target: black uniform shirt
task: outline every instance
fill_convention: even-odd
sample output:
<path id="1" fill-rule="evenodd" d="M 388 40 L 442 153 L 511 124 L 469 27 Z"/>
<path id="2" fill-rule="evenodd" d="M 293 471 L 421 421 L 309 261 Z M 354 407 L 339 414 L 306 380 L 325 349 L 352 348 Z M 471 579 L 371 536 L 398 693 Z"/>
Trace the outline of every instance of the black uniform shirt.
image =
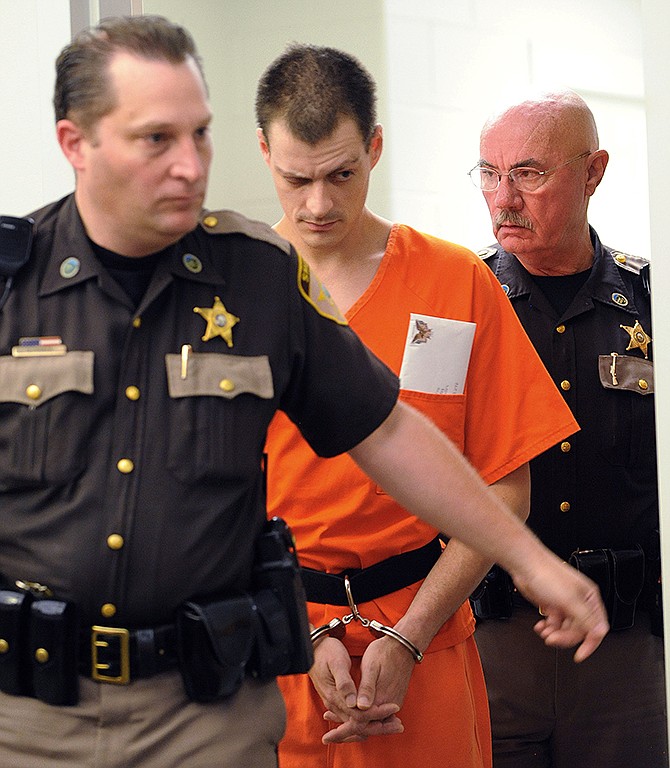
<path id="1" fill-rule="evenodd" d="M 87 620 L 126 627 L 148 626 L 171 620 L 175 608 L 186 598 L 219 594 L 249 585 L 253 543 L 265 518 L 262 455 L 267 425 L 278 407 L 287 412 L 319 455 L 334 455 L 354 447 L 383 421 L 397 400 L 398 379 L 365 348 L 348 326 L 327 316 L 337 311 L 292 248 L 269 228 L 226 211 L 203 216 L 201 226 L 183 238 L 157 266 L 145 294 L 137 307 L 92 253 L 72 196 L 37 212 L 32 257 L 18 276 L 0 319 L 0 570 L 6 578 L 36 581 L 49 586 L 59 598 L 75 600 Z M 21 337 L 41 337 L 45 348 L 59 336 L 67 354 L 11 356 Z"/>
<path id="2" fill-rule="evenodd" d="M 647 261 L 603 247 L 594 230 L 590 231 L 596 255 L 591 273 L 563 314 L 559 316 L 539 287 L 514 256 L 497 245 L 480 252 L 501 283 L 525 329 L 581 427 L 580 432 L 531 461 L 531 509 L 529 524 L 550 548 L 565 559 L 575 550 L 605 547 L 620 548 L 638 544 L 650 547 L 658 521 L 652 354 L 653 346 L 640 332 L 652 338 Z M 632 335 L 623 326 L 635 330 L 635 336 L 646 349 L 648 360 L 639 346 L 628 350 Z"/>

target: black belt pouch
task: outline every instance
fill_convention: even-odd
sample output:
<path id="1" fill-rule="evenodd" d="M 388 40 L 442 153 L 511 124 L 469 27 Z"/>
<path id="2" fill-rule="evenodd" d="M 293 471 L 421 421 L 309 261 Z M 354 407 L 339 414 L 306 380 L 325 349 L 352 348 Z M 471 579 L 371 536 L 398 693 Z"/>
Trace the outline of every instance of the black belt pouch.
<path id="1" fill-rule="evenodd" d="M 256 623 L 254 603 L 249 595 L 244 594 L 219 601 L 207 603 L 187 602 L 178 613 L 177 622 L 178 650 L 181 672 L 186 692 L 191 700 L 204 703 L 229 698 L 237 692 L 243 682 L 246 666 L 251 656 L 254 644 Z"/>
<path id="2" fill-rule="evenodd" d="M 600 549 L 574 552 L 569 559 L 570 564 L 582 572 L 596 583 L 600 589 L 603 602 L 606 607 L 611 630 L 628 629 L 634 625 L 636 605 L 643 587 L 645 563 L 643 550 L 638 547 L 633 549 Z"/>
<path id="3" fill-rule="evenodd" d="M 288 674 L 292 663 L 292 635 L 285 607 L 272 589 L 265 589 L 257 592 L 254 596 L 258 620 L 255 649 L 249 664 L 249 670 L 252 675 L 262 680 L 270 679 L 276 676 Z"/>
<path id="4" fill-rule="evenodd" d="M 471 595 L 470 602 L 474 615 L 478 620 L 493 619 L 508 619 L 513 613 L 513 598 L 514 587 L 511 576 L 499 566 L 494 565 L 486 576 Z"/>
<path id="5" fill-rule="evenodd" d="M 32 695 L 32 684 L 28 640 L 28 631 L 32 596 L 26 592 L 18 592 L 10 590 L 0 590 L 0 642 L 2 649 L 0 656 L 0 690 L 12 695 Z"/>
<path id="6" fill-rule="evenodd" d="M 59 600 L 44 599 L 33 601 L 31 608 L 30 633 L 30 649 L 32 660 L 32 672 L 34 695 L 46 703 L 54 705 L 73 705 L 78 703 L 78 631 L 79 623 L 76 608 L 73 603 Z"/>

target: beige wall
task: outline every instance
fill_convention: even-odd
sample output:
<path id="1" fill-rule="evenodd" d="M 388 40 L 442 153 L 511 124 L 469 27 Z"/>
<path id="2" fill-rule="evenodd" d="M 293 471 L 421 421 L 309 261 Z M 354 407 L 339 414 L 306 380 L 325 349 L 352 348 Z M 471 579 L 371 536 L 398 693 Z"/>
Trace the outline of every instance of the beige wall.
<path id="1" fill-rule="evenodd" d="M 204 57 L 215 113 L 214 133 L 216 153 L 208 205 L 236 208 L 253 217 L 273 221 L 280 215 L 267 172 L 259 161 L 254 135 L 253 101 L 257 79 L 270 61 L 292 40 L 337 46 L 358 55 L 379 83 L 380 116 L 385 128 L 385 154 L 373 175 L 369 203 L 376 212 L 477 249 L 492 239 L 485 206 L 465 174 L 478 158 L 478 133 L 485 116 L 509 93 L 528 88 L 571 87 L 588 99 L 599 124 L 602 144 L 612 157 L 604 182 L 592 202 L 590 217 L 608 244 L 643 255 L 649 254 L 644 87 L 642 69 L 640 8 L 638 0 L 564 0 L 557 15 L 554 0 L 506 0 L 504 14 L 499 0 L 346 0 L 337 4 L 292 0 L 280 4 L 274 0 L 193 0 L 143 0 L 145 13 L 161 13 L 189 27 Z M 626 184 L 637 190 L 634 197 L 624 198 L 619 191 Z"/>
<path id="2" fill-rule="evenodd" d="M 587 99 L 599 126 L 601 146 L 610 151 L 611 159 L 603 182 L 591 202 L 590 218 L 607 244 L 648 257 L 649 253 L 645 118 L 641 25 L 638 0 L 469 0 L 452 1 L 426 0 L 386 0 L 389 64 L 390 123 L 388 127 L 393 213 L 420 227 L 478 250 L 493 240 L 485 204 L 465 173 L 479 160 L 479 130 L 490 112 L 529 89 L 571 88 Z M 634 195 L 621 195 L 624 188 L 634 189 Z"/>
<path id="3" fill-rule="evenodd" d="M 670 206 L 670 189 L 667 179 L 667 170 L 670 166 L 670 149 L 667 126 L 670 122 L 670 90 L 667 85 L 670 74 L 670 64 L 667 53 L 667 42 L 670 37 L 670 7 L 666 0 L 642 0 L 645 77 L 648 119 L 649 173 L 649 188 L 651 204 L 651 240 L 653 259 L 652 279 L 654 334 L 654 353 L 658 447 L 663 579 L 664 585 L 670 584 L 670 439 L 664 425 L 670 425 L 670 303 L 665 295 L 670 284 L 670 260 L 667 256 L 666 241 L 668 237 L 667 217 Z M 670 656 L 668 641 L 670 637 L 670 606 L 667 585 L 665 589 L 664 612 L 666 647 L 666 698 L 670 702 Z"/>
<path id="4" fill-rule="evenodd" d="M 578 89 L 594 107 L 603 143 L 614 157 L 591 212 L 606 242 L 648 256 L 649 229 L 645 212 L 648 189 L 651 194 L 651 252 L 653 272 L 656 381 L 665 583 L 670 584 L 670 445 L 664 425 L 670 424 L 670 303 L 664 299 L 670 284 L 670 261 L 665 254 L 670 191 L 666 170 L 670 165 L 667 127 L 670 122 L 669 60 L 670 10 L 667 0 L 507 0 L 344 0 L 335 4 L 311 0 L 144 0 L 144 12 L 161 12 L 188 25 L 203 52 L 217 115 L 215 126 L 216 157 L 209 204 L 236 208 L 258 218 L 274 221 L 279 214 L 267 171 L 259 156 L 254 137 L 253 96 L 258 75 L 289 41 L 298 40 L 339 46 L 361 57 L 380 85 L 380 117 L 385 125 L 386 151 L 382 163 L 375 169 L 370 201 L 375 210 L 473 246 L 489 238 L 486 218 L 474 213 L 478 203 L 464 173 L 476 161 L 476 136 L 485 112 L 509 86 L 560 84 Z M 70 36 L 70 2 L 83 11 L 96 7 L 96 0 L 0 0 L 0 95 L 4 109 L 0 133 L 3 149 L 0 214 L 21 215 L 71 190 L 72 174 L 55 143 L 51 102 L 54 58 Z M 644 119 L 648 121 L 649 188 L 646 179 Z M 142 0 L 123 0 L 134 11 Z"/>
<path id="5" fill-rule="evenodd" d="M 0 92 L 7 106 L 4 121 L 6 184 L 0 186 L 0 211 L 20 215 L 72 189 L 72 174 L 55 143 L 51 102 L 54 57 L 69 37 L 69 6 L 95 21 L 113 5 L 135 12 L 162 13 L 184 24 L 192 31 L 204 57 L 215 113 L 215 158 L 207 205 L 235 208 L 255 218 L 273 222 L 280 216 L 270 179 L 256 146 L 253 102 L 257 80 L 268 63 L 291 41 L 307 41 L 344 48 L 359 56 L 379 83 L 380 118 L 385 127 L 385 153 L 373 174 L 369 202 L 375 211 L 477 249 L 492 239 L 483 200 L 464 175 L 477 159 L 477 138 L 482 119 L 507 90 L 524 86 L 568 85 L 583 94 L 596 112 L 603 144 L 613 155 L 605 179 L 593 200 L 591 214 L 606 243 L 644 255 L 649 255 L 645 129 L 639 0 L 565 0 L 557 17 L 554 0 L 507 0 L 503 15 L 497 0 L 344 0 L 336 5 L 312 0 L 143 0 L 97 0 L 48 0 L 0 0 L 0 65 L 3 73 L 21 73 L 21 77 L 2 77 Z"/>
<path id="6" fill-rule="evenodd" d="M 64 194 L 72 187 L 73 173 L 60 152 L 55 138 L 52 100 L 55 59 L 59 51 L 69 40 L 69 0 L 0 0 L 0 103 L 2 107 L 2 121 L 0 125 L 2 182 L 0 186 L 0 214 L 22 216 L 46 202 Z"/>
<path id="7" fill-rule="evenodd" d="M 252 217 L 271 222 L 277 221 L 280 213 L 269 174 L 257 147 L 255 131 L 254 104 L 256 85 L 264 69 L 291 42 L 305 42 L 344 48 L 363 60 L 377 81 L 380 91 L 380 107 L 386 102 L 386 56 L 384 47 L 383 0 L 340 0 L 334 5 L 305 0 L 280 3 L 268 0 L 204 0 L 144 0 L 144 13 L 160 13 L 186 26 L 193 35 L 203 58 L 214 114 L 213 131 L 215 154 L 207 203 L 209 207 L 232 207 Z M 382 167 L 376 174 L 370 200 L 373 209 L 388 213 L 388 167 Z"/>

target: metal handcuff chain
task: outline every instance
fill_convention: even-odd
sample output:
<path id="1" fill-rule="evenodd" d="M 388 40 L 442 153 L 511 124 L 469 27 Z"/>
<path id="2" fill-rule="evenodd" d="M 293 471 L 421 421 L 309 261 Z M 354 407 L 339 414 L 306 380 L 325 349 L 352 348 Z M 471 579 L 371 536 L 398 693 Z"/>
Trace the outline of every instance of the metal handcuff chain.
<path id="1" fill-rule="evenodd" d="M 343 639 L 346 633 L 346 626 L 353 621 L 359 621 L 363 627 L 368 628 L 372 635 L 376 638 L 388 636 L 394 639 L 406 648 L 412 655 L 416 663 L 420 663 L 423 659 L 424 655 L 411 641 L 396 630 L 373 619 L 367 619 L 361 615 L 353 598 L 349 576 L 344 576 L 344 585 L 347 598 L 351 612 L 341 618 L 334 618 L 329 622 L 311 631 L 310 638 L 314 645 L 325 636 L 332 637 L 339 640 Z"/>

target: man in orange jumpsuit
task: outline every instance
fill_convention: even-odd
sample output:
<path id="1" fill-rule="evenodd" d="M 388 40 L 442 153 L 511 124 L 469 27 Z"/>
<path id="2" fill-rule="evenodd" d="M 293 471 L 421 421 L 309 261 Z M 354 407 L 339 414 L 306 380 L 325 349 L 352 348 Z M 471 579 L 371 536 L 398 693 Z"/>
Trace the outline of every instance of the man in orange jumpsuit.
<path id="1" fill-rule="evenodd" d="M 276 228 L 322 278 L 352 328 L 401 378 L 401 398 L 425 413 L 452 439 L 484 479 L 521 518 L 529 513 L 528 461 L 578 428 L 521 328 L 501 288 L 484 263 L 466 249 L 380 218 L 365 206 L 369 177 L 382 152 L 382 127 L 375 122 L 375 83 L 358 61 L 338 50 L 296 45 L 271 64 L 259 84 L 256 102 L 260 148 L 272 174 L 284 214 Z M 280 679 L 288 710 L 288 730 L 279 750 L 282 768 L 301 768 L 421 765 L 448 768 L 483 768 L 491 764 L 489 714 L 482 670 L 473 639 L 474 623 L 467 598 L 490 565 L 454 539 L 443 550 L 435 530 L 409 513 L 365 476 L 348 455 L 325 460 L 317 457 L 289 420 L 279 413 L 271 426 L 268 441 L 268 513 L 283 516 L 294 530 L 303 569 L 311 624 L 316 627 L 315 662 L 310 674 Z"/>

